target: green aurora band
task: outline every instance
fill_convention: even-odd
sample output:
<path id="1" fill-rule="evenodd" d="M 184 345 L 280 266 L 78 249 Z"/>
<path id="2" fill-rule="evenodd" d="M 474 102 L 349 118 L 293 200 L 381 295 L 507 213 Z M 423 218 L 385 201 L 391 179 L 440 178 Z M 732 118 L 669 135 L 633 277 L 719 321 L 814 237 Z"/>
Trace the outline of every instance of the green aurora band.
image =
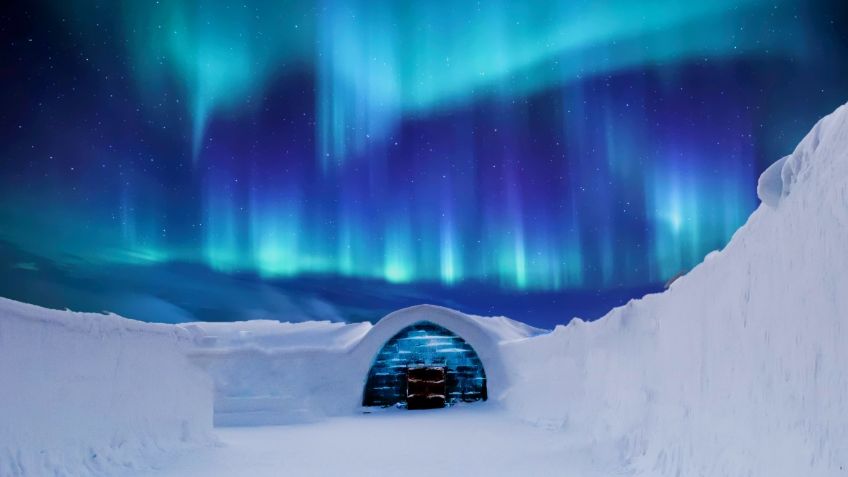
<path id="1" fill-rule="evenodd" d="M 104 220 L 67 240 L 62 251 L 50 250 L 32 235 L 40 228 L 17 216 L 18 230 L 4 233 L 14 243 L 28 243 L 45 254 L 85 256 L 88 262 L 148 264 L 172 261 L 200 262 L 225 272 L 254 271 L 267 278 L 322 274 L 383 279 L 394 283 L 481 281 L 516 290 L 553 290 L 662 281 L 696 263 L 710 250 L 722 246 L 755 205 L 751 139 L 730 139 L 720 148 L 700 150 L 708 134 L 693 141 L 673 137 L 674 127 L 660 146 L 651 141 L 652 127 L 639 112 L 591 106 L 615 102 L 616 95 L 596 96 L 585 84 L 645 70 L 652 83 L 675 92 L 684 65 L 717 63 L 749 57 L 795 58 L 803 55 L 805 45 L 781 40 L 798 26 L 789 1 L 716 1 L 628 0 L 558 2 L 528 1 L 319 1 L 315 2 L 130 0 L 105 7 L 86 1 L 54 6 L 60 15 L 90 31 L 108 21 L 122 37 L 123 54 L 147 115 L 161 119 L 168 114 L 154 107 L 167 97 L 187 119 L 182 130 L 194 192 L 182 227 L 160 213 L 173 205 L 165 186 L 129 181 L 110 197 L 116 209 L 98 213 L 119 219 Z M 308 96 L 314 115 L 312 145 L 295 151 L 296 163 L 280 152 L 261 159 L 263 166 L 246 164 L 264 152 L 236 151 L 217 138 L 232 124 L 257 122 L 276 87 L 298 74 L 312 78 L 314 89 Z M 481 104 L 513 115 L 498 157 L 474 138 L 475 125 L 450 128 L 432 150 L 402 164 L 392 148 L 402 141 L 404 123 L 433 121 L 472 110 Z M 527 171 L 520 161 L 550 161 L 528 152 L 528 139 L 536 134 L 528 119 L 514 114 L 513 103 L 541 97 L 556 97 L 555 130 L 570 143 L 551 170 Z M 54 212 L 72 222 L 91 219 L 88 211 L 68 206 Z M 554 171 L 563 175 L 537 195 L 534 184 Z M 639 210 L 637 222 L 619 223 L 630 203 Z M 735 117 L 750 129 L 751 118 L 732 111 L 716 118 Z M 635 245 L 621 243 L 631 230 L 640 230 Z M 751 19 L 769 17 L 768 29 Z M 722 166 L 728 173 L 703 174 Z M 177 236 L 161 233 L 170 228 L 181 230 Z"/>

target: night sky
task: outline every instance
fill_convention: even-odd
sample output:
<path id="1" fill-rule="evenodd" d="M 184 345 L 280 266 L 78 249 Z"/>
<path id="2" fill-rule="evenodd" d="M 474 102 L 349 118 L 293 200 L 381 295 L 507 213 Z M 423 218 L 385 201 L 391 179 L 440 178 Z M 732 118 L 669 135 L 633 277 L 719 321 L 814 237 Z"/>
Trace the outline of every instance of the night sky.
<path id="1" fill-rule="evenodd" d="M 146 321 L 231 320 L 247 318 L 373 320 L 396 308 L 426 301 L 480 314 L 504 314 L 546 328 L 578 316 L 592 320 L 631 298 L 661 290 L 665 281 L 697 264 L 707 252 L 723 247 L 757 205 L 756 177 L 772 162 L 789 153 L 817 119 L 848 99 L 848 3 L 806 0 L 681 2 L 676 0 L 538 1 L 191 1 L 187 0 L 82 2 L 12 2 L 0 16 L 0 92 L 0 295 L 52 307 L 115 312 Z"/>

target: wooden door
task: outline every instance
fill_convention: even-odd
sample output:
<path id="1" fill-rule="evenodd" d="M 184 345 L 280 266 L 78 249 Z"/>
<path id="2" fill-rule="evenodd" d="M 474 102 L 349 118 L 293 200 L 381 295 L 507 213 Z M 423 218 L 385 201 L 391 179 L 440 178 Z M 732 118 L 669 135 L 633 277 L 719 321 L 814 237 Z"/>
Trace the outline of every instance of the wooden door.
<path id="1" fill-rule="evenodd" d="M 407 368 L 407 409 L 431 409 L 444 407 L 446 402 L 446 386 L 445 382 L 446 372 L 445 367 L 422 366 Z"/>

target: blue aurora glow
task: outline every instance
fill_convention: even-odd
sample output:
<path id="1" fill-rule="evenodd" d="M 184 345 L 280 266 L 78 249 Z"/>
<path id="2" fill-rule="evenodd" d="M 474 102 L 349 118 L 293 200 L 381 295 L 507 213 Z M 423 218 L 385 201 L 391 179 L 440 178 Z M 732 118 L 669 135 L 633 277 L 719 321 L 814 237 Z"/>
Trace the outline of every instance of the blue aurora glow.
<path id="1" fill-rule="evenodd" d="M 403 285 L 433 284 L 452 289 L 482 285 L 505 293 L 599 290 L 655 285 L 696 264 L 709 251 L 722 247 L 757 204 L 754 187 L 759 171 L 788 150 L 815 119 L 845 99 L 845 11 L 839 2 L 787 0 L 645 1 L 512 2 L 360 1 L 241 2 L 166 0 L 158 2 L 47 2 L 15 11 L 8 19 L 13 37 L 5 90 L 17 92 L 2 122 L 17 134 L 4 140 L 0 170 L 0 238 L 17 249 L 73 269 L 195 263 L 226 274 L 250 273 L 266 279 L 374 280 Z"/>

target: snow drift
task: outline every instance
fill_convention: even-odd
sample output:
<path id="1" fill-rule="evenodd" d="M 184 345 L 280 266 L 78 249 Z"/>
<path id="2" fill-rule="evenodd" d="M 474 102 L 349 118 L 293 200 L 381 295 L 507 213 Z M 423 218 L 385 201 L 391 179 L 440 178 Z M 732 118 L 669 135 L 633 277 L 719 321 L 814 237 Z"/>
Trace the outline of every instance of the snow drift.
<path id="1" fill-rule="evenodd" d="M 0 298 L 0 472 L 1 476 L 114 474 L 121 470 L 148 466 L 161 453 L 195 445 L 209 440 L 212 420 L 211 381 L 186 358 L 186 349 L 191 342 L 187 332 L 174 326 L 143 323 L 115 316 L 50 310 Z"/>
<path id="2" fill-rule="evenodd" d="M 763 202 L 722 252 L 710 253 L 703 263 L 677 281 L 665 292 L 633 301 L 591 324 L 576 320 L 548 335 L 504 346 L 505 361 L 526 364 L 511 369 L 512 388 L 504 404 L 525 419 L 579 433 L 612 451 L 623 466 L 638 475 L 771 476 L 847 475 L 848 471 L 848 216 L 848 104 L 819 122 L 791 155 L 775 163 L 762 175 L 757 190 Z"/>

